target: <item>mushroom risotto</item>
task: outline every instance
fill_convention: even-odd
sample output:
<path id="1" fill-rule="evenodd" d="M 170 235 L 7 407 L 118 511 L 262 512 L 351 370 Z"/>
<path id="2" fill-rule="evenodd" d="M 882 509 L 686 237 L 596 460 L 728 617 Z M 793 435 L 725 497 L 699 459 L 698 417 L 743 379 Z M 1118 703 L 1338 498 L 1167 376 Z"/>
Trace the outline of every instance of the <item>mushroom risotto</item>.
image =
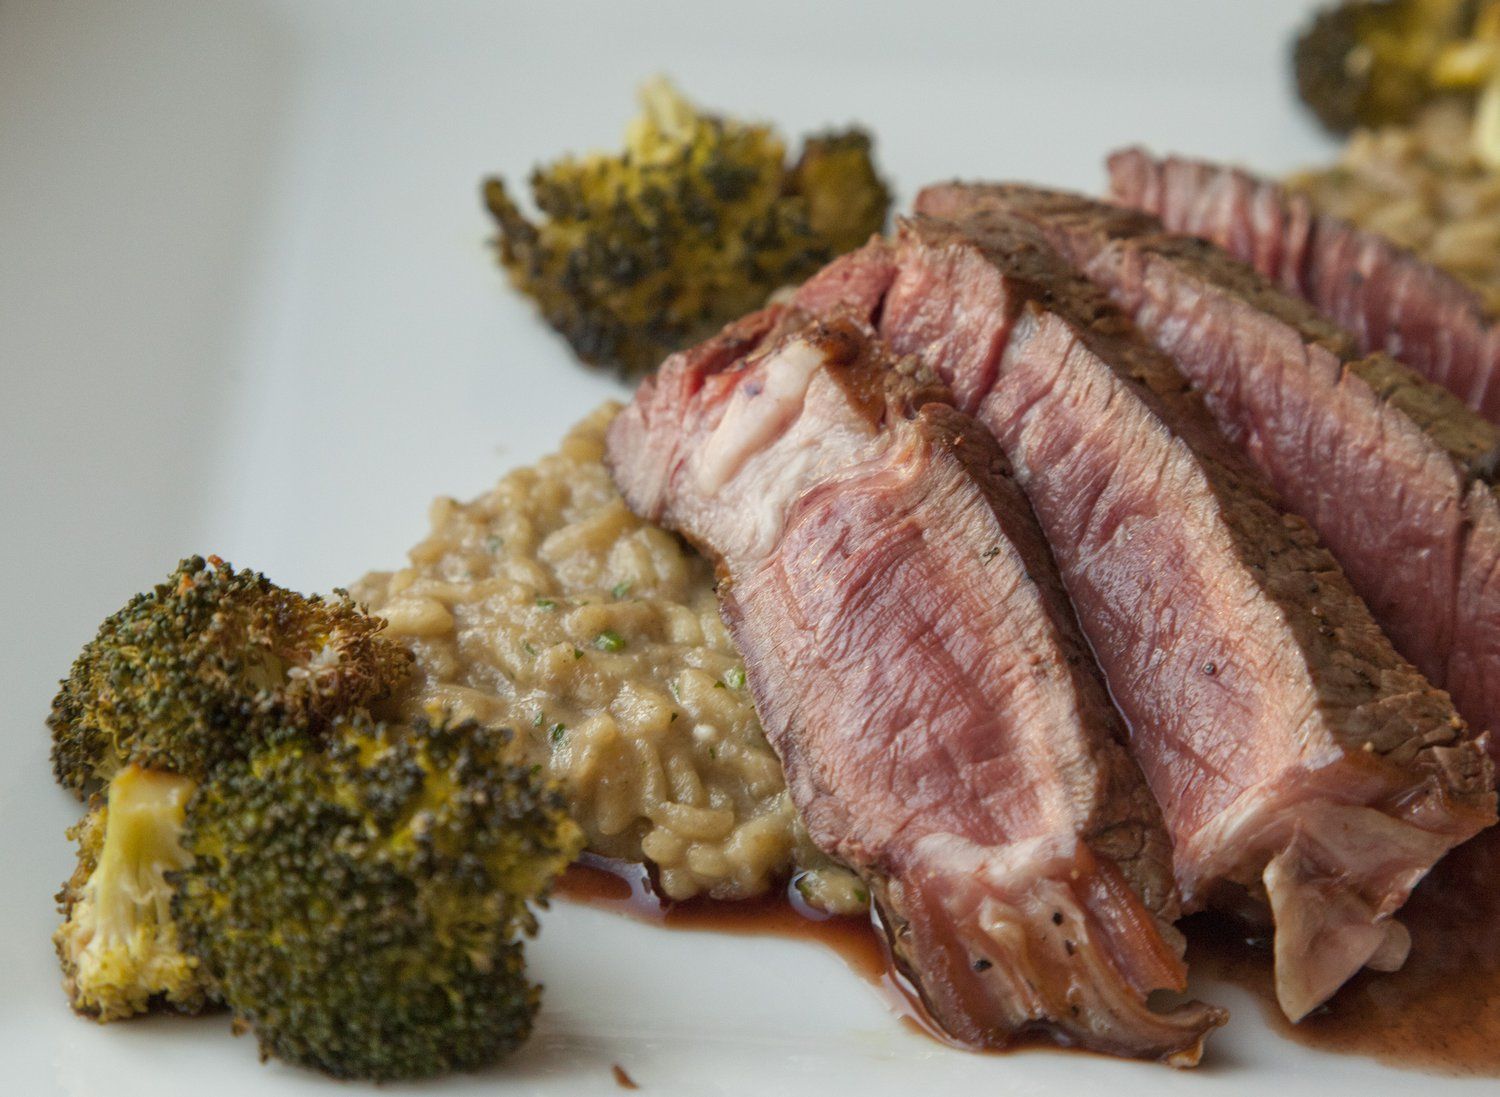
<path id="1" fill-rule="evenodd" d="M 526 741 L 531 758 L 560 783 L 594 853 L 655 864 L 660 890 L 673 900 L 702 895 L 731 900 L 761 894 L 791 875 L 808 901 L 832 912 L 862 909 L 866 898 L 856 877 L 831 863 L 810 844 L 787 792 L 780 763 L 764 737 L 745 682 L 744 668 L 719 617 L 711 564 L 676 537 L 637 518 L 626 508 L 604 464 L 604 433 L 619 407 L 609 403 L 569 432 L 557 452 L 505 476 L 492 491 L 467 504 L 441 497 L 431 506 L 431 534 L 409 552 L 410 566 L 392 573 L 371 573 L 353 587 L 354 596 L 389 621 L 389 634 L 411 646 L 418 664 L 416 687 L 402 703 L 416 710 L 437 702 L 459 714 L 511 727 Z"/>
<path id="2" fill-rule="evenodd" d="M 1440 103 L 1428 109 L 1413 125 L 1355 132 L 1334 167 L 1293 175 L 1288 185 L 1307 194 L 1319 210 L 1350 220 L 1361 227 L 1384 235 L 1462 280 L 1480 294 L 1490 311 L 1500 310 L 1500 175 L 1483 165 L 1474 154 L 1469 113 L 1456 103 Z"/>

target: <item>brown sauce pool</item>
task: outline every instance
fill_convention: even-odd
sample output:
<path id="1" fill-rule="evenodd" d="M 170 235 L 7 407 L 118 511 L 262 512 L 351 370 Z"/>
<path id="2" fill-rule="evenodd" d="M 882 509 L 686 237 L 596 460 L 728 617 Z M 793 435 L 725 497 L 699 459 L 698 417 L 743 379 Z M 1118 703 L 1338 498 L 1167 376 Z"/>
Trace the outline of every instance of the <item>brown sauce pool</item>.
<path id="1" fill-rule="evenodd" d="M 706 931 L 750 936 L 767 935 L 813 942 L 833 950 L 853 972 L 873 986 L 904 1026 L 950 1045 L 952 1040 L 932 1023 L 914 990 L 892 965 L 881 928 L 868 918 L 831 916 L 809 906 L 791 882 L 783 893 L 772 893 L 760 898 L 730 902 L 697 899 L 681 903 L 661 899 L 654 889 L 645 866 L 586 854 L 579 862 L 569 867 L 553 890 L 554 896 L 675 930 Z"/>
<path id="2" fill-rule="evenodd" d="M 1287 1022 L 1276 1005 L 1268 943 L 1248 938 L 1243 925 L 1212 915 L 1195 915 L 1181 925 L 1188 938 L 1188 963 L 1195 975 L 1234 983 L 1259 997 L 1269 1026 L 1289 1040 L 1324 1051 L 1367 1056 L 1397 1067 L 1449 1074 L 1500 1077 L 1500 828 L 1493 829 L 1447 856 L 1418 888 L 1399 916 L 1412 935 L 1411 955 L 1400 972 L 1356 976 L 1329 1004 L 1294 1026 Z M 644 866 L 589 856 L 569 869 L 555 889 L 557 896 L 670 928 L 748 935 L 773 935 L 815 942 L 833 949 L 854 972 L 873 985 L 905 1026 L 946 1043 L 952 1043 L 930 1020 L 910 984 L 894 970 L 879 927 L 866 919 L 830 917 L 807 906 L 793 886 L 784 894 L 740 902 L 665 902 L 656 895 Z"/>
<path id="3" fill-rule="evenodd" d="M 1270 1027 L 1293 1041 L 1321 1050 L 1367 1056 L 1398 1067 L 1443 1073 L 1500 1077 L 1500 827 L 1484 833 L 1444 858 L 1421 884 L 1398 916 L 1412 934 L 1412 949 L 1406 964 L 1397 973 L 1363 973 L 1348 983 L 1330 1003 L 1295 1026 L 1286 1021 L 1275 1002 L 1270 955 L 1265 943 L 1247 940 L 1243 927 L 1211 916 L 1194 916 L 1182 926 L 1189 939 L 1188 962 L 1195 975 L 1214 977 L 1242 986 L 1259 997 Z"/>

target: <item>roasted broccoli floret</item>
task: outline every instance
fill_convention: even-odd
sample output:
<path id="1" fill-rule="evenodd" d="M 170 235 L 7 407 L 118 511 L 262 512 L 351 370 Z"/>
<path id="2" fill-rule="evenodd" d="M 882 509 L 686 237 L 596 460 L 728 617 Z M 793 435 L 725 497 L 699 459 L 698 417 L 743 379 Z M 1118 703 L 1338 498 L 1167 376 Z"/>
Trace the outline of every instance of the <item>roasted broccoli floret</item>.
<path id="1" fill-rule="evenodd" d="M 786 190 L 805 199 L 807 222 L 816 236 L 827 242 L 830 257 L 857 248 L 884 227 L 891 196 L 874 168 L 871 137 L 862 130 L 854 129 L 810 136 L 805 140 L 801 155 L 791 170 Z"/>
<path id="2" fill-rule="evenodd" d="M 1479 0 L 1350 0 L 1319 12 L 1294 45 L 1293 66 L 1300 97 L 1329 129 L 1341 133 L 1359 126 L 1375 126 L 1404 123 L 1438 90 L 1439 80 L 1435 67 L 1447 47 L 1472 29 Z"/>
<path id="3" fill-rule="evenodd" d="M 763 304 L 771 290 L 804 278 L 837 255 L 860 245 L 883 227 L 891 196 L 872 165 L 870 137 L 858 130 L 812 138 L 789 168 L 784 143 L 772 129 L 700 112 L 662 79 L 641 89 L 642 114 L 630 125 L 624 154 L 563 159 L 534 171 L 529 182 L 540 220 L 527 219 L 500 178 L 486 180 L 483 198 L 498 224 L 498 255 L 516 287 L 535 298 L 545 319 L 567 339 L 581 360 L 630 372 L 653 368 L 670 352 L 702 338 L 732 319 Z"/>
<path id="4" fill-rule="evenodd" d="M 211 1000 L 212 992 L 197 959 L 182 951 L 170 910 L 174 891 L 167 874 L 187 867 L 192 859 L 180 843 L 185 807 L 196 786 L 194 780 L 128 765 L 111 780 L 107 794 L 70 833 L 79 845 L 78 869 L 57 897 L 65 920 L 54 936 L 69 1000 L 77 1011 L 106 1022 L 146 1011 L 156 1003 L 195 1013 Z"/>
<path id="5" fill-rule="evenodd" d="M 188 808 L 184 846 L 196 859 L 175 877 L 178 889 L 173 910 L 186 949 L 201 958 L 238 1023 L 254 1032 L 264 1053 L 346 1078 L 397 1079 L 481 1067 L 506 1054 L 528 1036 L 539 995 L 525 977 L 520 936 L 535 930 L 531 903 L 542 902 L 550 882 L 582 848 L 582 832 L 567 818 L 559 795 L 517 759 L 508 731 L 443 721 L 399 729 L 358 717 L 341 726 L 327 745 L 299 733 L 274 737 L 245 764 L 228 767 L 200 789 Z"/>
<path id="6" fill-rule="evenodd" d="M 380 635 L 385 622 L 363 613 L 342 591 L 330 600 L 284 590 L 254 571 L 236 571 L 218 558 L 184 560 L 168 581 L 135 598 L 106 621 L 75 662 L 54 701 L 48 721 L 53 736 L 52 759 L 58 781 L 82 797 L 130 763 L 200 779 L 221 761 L 243 755 L 265 729 L 286 723 L 314 729 L 338 715 L 383 698 L 408 677 L 413 659 L 406 649 Z"/>

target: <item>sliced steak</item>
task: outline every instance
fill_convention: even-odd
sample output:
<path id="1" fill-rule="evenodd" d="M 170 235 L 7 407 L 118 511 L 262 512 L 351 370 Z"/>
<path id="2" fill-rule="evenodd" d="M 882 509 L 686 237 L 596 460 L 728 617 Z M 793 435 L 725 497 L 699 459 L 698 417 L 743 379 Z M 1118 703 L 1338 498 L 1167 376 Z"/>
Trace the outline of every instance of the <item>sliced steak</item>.
<path id="1" fill-rule="evenodd" d="M 946 392 L 886 358 L 880 347 L 850 326 L 799 325 L 774 307 L 664 364 L 611 426 L 608 460 L 635 512 L 680 531 L 720 561 L 722 610 L 744 659 L 756 706 L 814 842 L 868 879 L 898 961 L 943 1029 L 969 1044 L 1000 1046 L 1033 1028 L 1102 1051 L 1193 1064 L 1221 1012 L 1194 1003 L 1158 1013 L 1145 1004 L 1150 991 L 1184 985 L 1169 848 L 1158 813 L 1072 614 L 1040 530 L 992 437 L 948 403 Z"/>
<path id="2" fill-rule="evenodd" d="M 1110 296 L 1203 393 L 1222 430 L 1256 463 L 1290 507 L 1313 524 L 1397 648 L 1435 683 L 1449 690 L 1472 729 L 1500 730 L 1500 500 L 1494 485 L 1500 431 L 1448 393 L 1382 352 L 1363 358 L 1350 335 L 1216 246 L 1192 237 L 1166 234 L 1155 217 L 1078 196 L 1021 186 L 952 186 L 928 187 L 917 200 L 918 209 L 954 219 L 995 208 L 1027 220 Z"/>
<path id="3" fill-rule="evenodd" d="M 1115 200 L 1159 216 L 1170 230 L 1209 239 L 1306 300 L 1354 335 L 1362 352 L 1386 351 L 1452 392 L 1491 421 L 1500 423 L 1500 333 L 1478 296 L 1456 279 L 1378 234 L 1364 231 L 1339 218 L 1316 213 L 1308 198 L 1238 169 L 1178 158 L 1156 159 L 1140 148 L 1116 152 L 1108 163 Z"/>
<path id="4" fill-rule="evenodd" d="M 1282 512 L 1269 485 L 1228 444 L 1182 376 L 1095 287 L 1078 275 L 1021 219 L 991 213 L 957 225 L 920 216 L 903 225 L 893 245 L 878 242 L 833 264 L 801 289 L 797 304 L 823 314 L 845 312 L 876 329 L 898 353 L 914 355 L 950 382 L 960 405 L 995 432 L 1040 520 L 1082 624 L 1131 729 L 1131 745 L 1161 806 L 1173 844 L 1176 875 L 1186 906 L 1264 904 L 1275 922 L 1278 995 L 1289 1016 L 1301 1017 L 1364 965 L 1389 968 L 1402 961 L 1408 935 L 1392 917 L 1416 882 L 1446 850 L 1494 820 L 1494 799 L 1487 757 L 1473 746 L 1449 700 L 1397 654 L 1305 521 Z"/>

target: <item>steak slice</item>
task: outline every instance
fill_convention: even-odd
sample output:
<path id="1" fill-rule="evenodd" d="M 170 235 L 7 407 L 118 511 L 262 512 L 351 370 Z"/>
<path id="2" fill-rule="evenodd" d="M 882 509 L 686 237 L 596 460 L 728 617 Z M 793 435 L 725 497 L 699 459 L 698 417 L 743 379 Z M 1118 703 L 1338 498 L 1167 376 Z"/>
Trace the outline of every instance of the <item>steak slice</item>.
<path id="1" fill-rule="evenodd" d="M 877 329 L 896 352 L 916 356 L 950 382 L 959 401 L 995 433 L 1041 522 L 1082 625 L 1131 730 L 1131 746 L 1164 812 L 1185 907 L 1257 905 L 1274 920 L 1278 996 L 1289 1017 L 1300 1018 L 1364 965 L 1388 969 L 1402 962 L 1409 937 L 1393 917 L 1415 884 L 1445 851 L 1494 819 L 1494 800 L 1487 758 L 1473 746 L 1449 700 L 1397 654 L 1305 521 L 1280 511 L 1271 489 L 1229 445 L 1174 365 L 1018 218 L 989 213 L 958 225 L 920 216 L 903 224 L 893 245 L 877 242 L 840 260 L 801 288 L 797 304 L 824 315 L 845 311 Z"/>
<path id="2" fill-rule="evenodd" d="M 1500 431 L 1453 396 L 1382 352 L 1362 358 L 1351 336 L 1217 247 L 1196 238 L 1166 234 L 1155 217 L 1077 196 L 1022 186 L 951 186 L 928 187 L 916 200 L 919 210 L 958 219 L 986 209 L 1002 209 L 1031 223 L 1119 305 L 1200 390 L 1223 431 L 1255 462 L 1289 506 L 1313 525 L 1400 652 L 1449 693 L 1473 729 L 1500 730 L 1500 500 L 1494 485 Z"/>
<path id="3" fill-rule="evenodd" d="M 1159 1014 L 1145 1004 L 1150 991 L 1184 985 L 1169 848 L 1156 805 L 1123 744 L 1125 733 L 1082 639 L 1041 533 L 992 437 L 946 402 L 946 392 L 887 359 L 878 345 L 849 326 L 804 325 L 775 306 L 698 348 L 673 356 L 640 389 L 609 431 L 609 461 L 634 511 L 682 532 L 720 562 L 722 611 L 740 650 L 763 726 L 785 765 L 789 788 L 815 843 L 868 880 L 896 958 L 941 1026 L 964 1043 L 1000 1047 L 1033 1028 L 1096 1050 L 1192 1065 L 1221 1012 L 1193 1002 Z"/>
<path id="4" fill-rule="evenodd" d="M 1126 149 L 1109 157 L 1110 186 L 1116 200 L 1159 216 L 1170 230 L 1208 239 L 1304 299 L 1353 334 L 1362 352 L 1386 351 L 1449 390 L 1492 422 L 1500 421 L 1500 333 L 1477 296 L 1460 281 L 1378 234 L 1367 232 L 1339 218 L 1317 213 L 1308 198 L 1238 169 L 1178 158 L 1156 159 L 1142 149 Z"/>

